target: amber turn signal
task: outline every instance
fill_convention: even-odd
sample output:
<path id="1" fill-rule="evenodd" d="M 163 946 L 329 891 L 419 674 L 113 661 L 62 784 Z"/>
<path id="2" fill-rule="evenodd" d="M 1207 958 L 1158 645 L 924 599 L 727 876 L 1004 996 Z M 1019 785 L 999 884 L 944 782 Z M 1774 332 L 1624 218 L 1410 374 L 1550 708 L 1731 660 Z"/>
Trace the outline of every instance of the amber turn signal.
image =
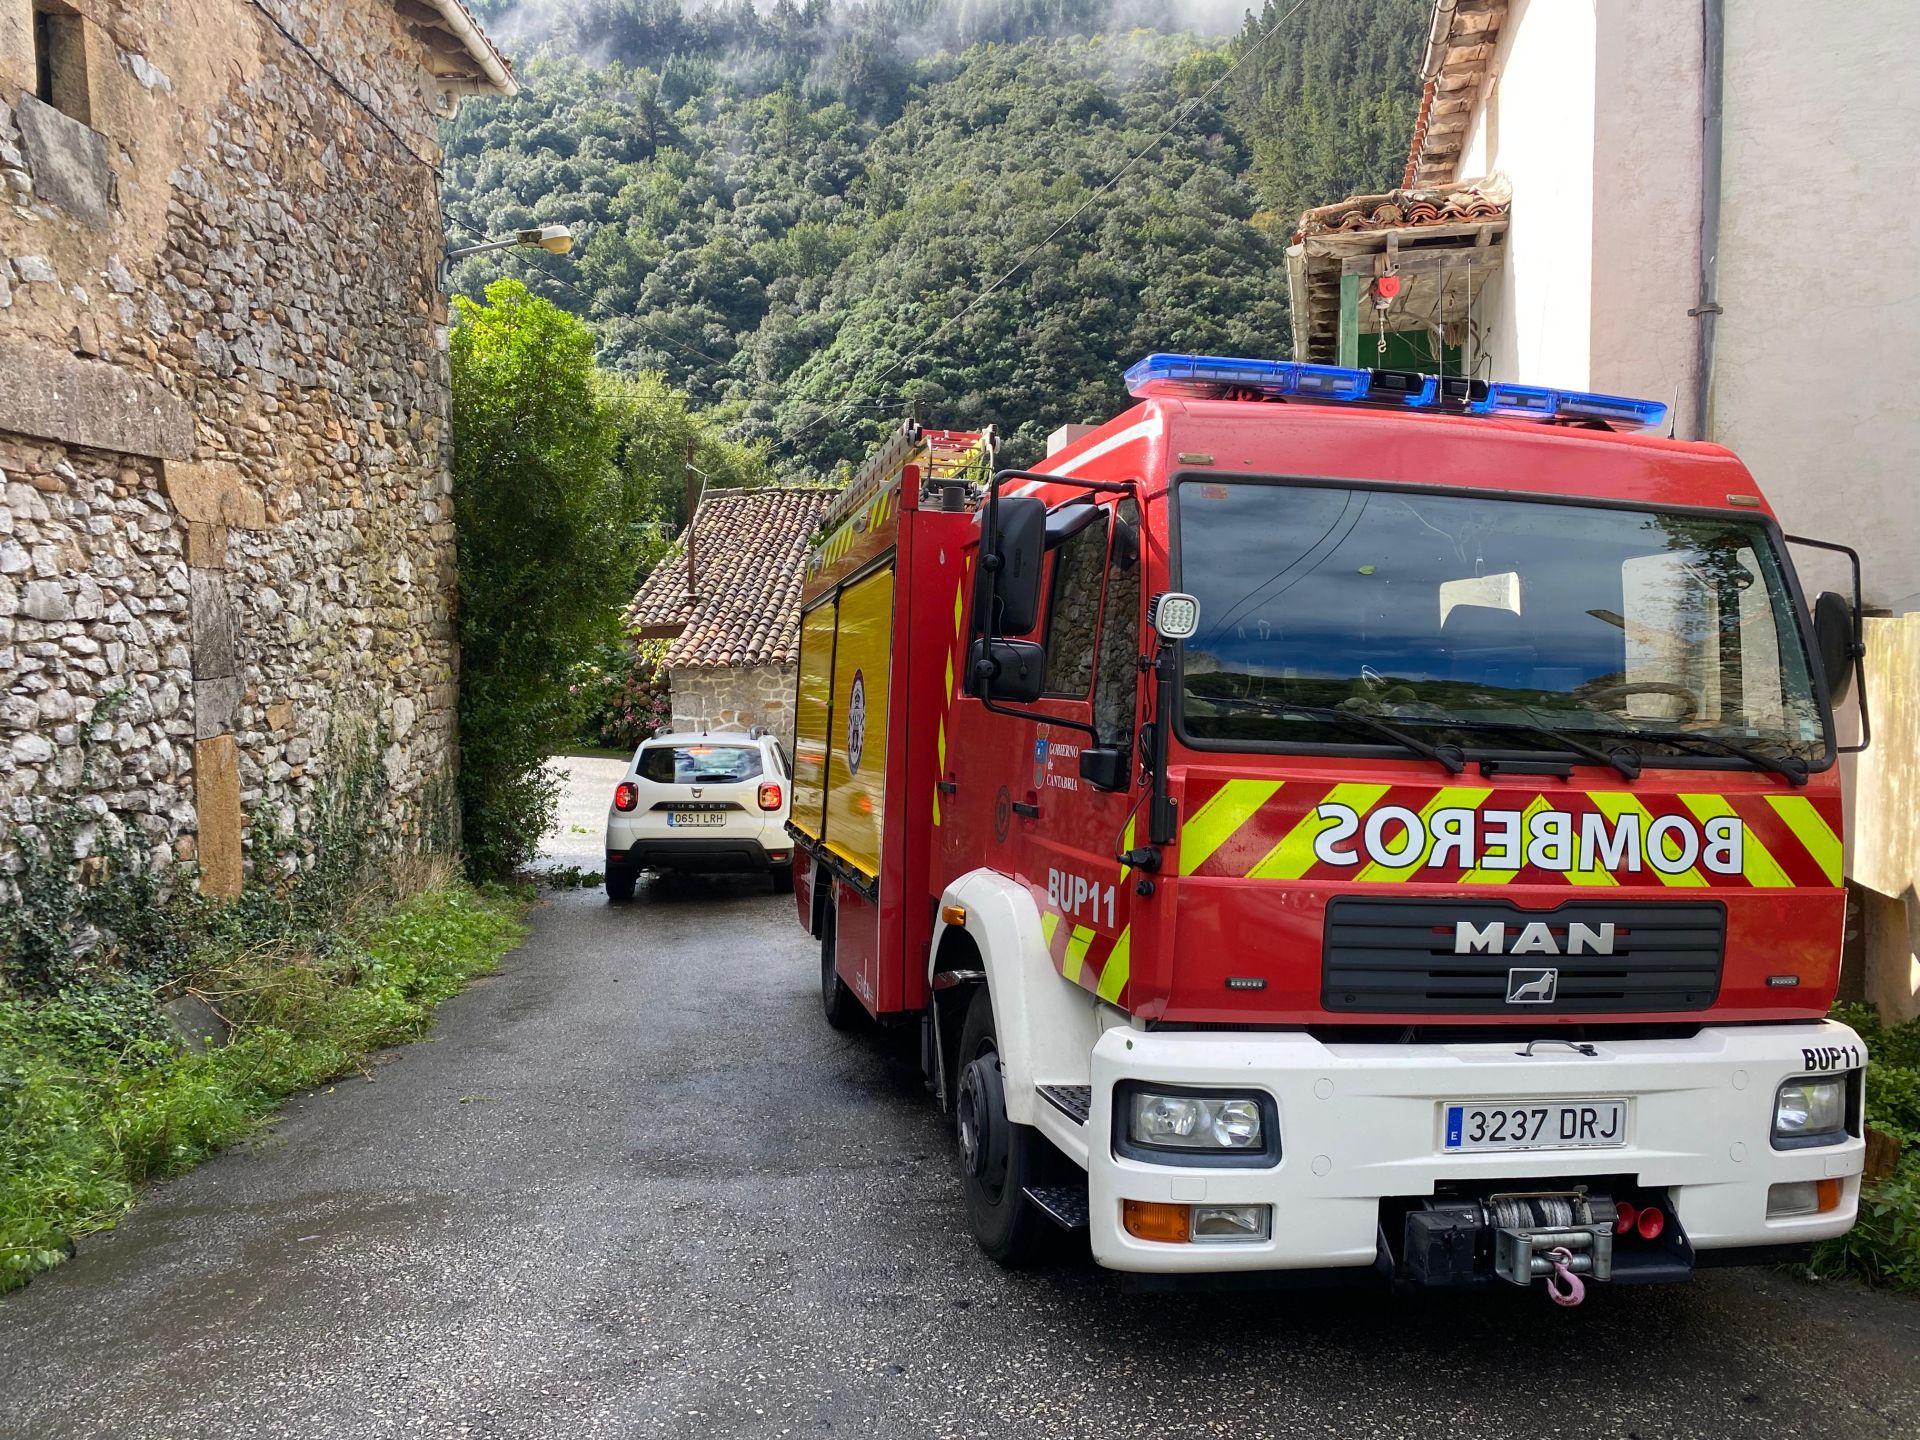
<path id="1" fill-rule="evenodd" d="M 1817 1212 L 1822 1213 L 1830 1212 L 1840 1207 L 1843 1193 L 1843 1181 L 1839 1178 L 1822 1178 L 1817 1183 Z"/>
<path id="2" fill-rule="evenodd" d="M 1126 1200 L 1123 1204 L 1123 1224 L 1128 1233 L 1136 1238 L 1155 1242 L 1183 1244 L 1191 1240 L 1191 1210 L 1188 1205 Z"/>
<path id="3" fill-rule="evenodd" d="M 941 907 L 940 916 L 945 925 L 962 927 L 966 924 L 967 912 L 964 905 L 950 904 Z"/>

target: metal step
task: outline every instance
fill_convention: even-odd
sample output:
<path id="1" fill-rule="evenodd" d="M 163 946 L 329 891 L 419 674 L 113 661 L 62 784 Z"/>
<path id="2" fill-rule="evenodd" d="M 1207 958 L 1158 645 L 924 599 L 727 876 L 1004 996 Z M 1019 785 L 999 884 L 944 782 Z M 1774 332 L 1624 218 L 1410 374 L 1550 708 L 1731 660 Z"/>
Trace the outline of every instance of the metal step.
<path id="1" fill-rule="evenodd" d="M 1026 1187 L 1022 1194 L 1043 1211 L 1057 1224 L 1069 1232 L 1087 1229 L 1089 1224 L 1089 1204 L 1086 1186 L 1082 1185 L 1051 1185 Z"/>
<path id="2" fill-rule="evenodd" d="M 1090 1116 L 1092 1091 L 1091 1086 L 1079 1085 L 1043 1085 L 1037 1087 L 1038 1093 L 1058 1110 L 1082 1126 L 1087 1124 Z"/>

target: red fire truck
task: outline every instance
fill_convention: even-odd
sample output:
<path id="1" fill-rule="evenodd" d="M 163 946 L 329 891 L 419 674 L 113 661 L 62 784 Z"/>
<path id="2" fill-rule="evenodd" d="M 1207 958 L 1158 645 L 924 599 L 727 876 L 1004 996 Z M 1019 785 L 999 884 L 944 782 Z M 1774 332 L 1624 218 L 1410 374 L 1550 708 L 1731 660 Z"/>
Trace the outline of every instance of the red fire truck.
<path id="1" fill-rule="evenodd" d="M 904 427 L 840 497 L 807 564 L 792 805 L 799 919 L 820 942 L 822 997 L 831 1024 L 917 1020 L 928 1087 L 955 1117 L 966 1206 L 980 1245 L 1001 1262 L 1028 1260 L 1083 1229 L 1098 1263 L 1161 1284 L 1233 1274 L 1345 1270 L 1427 1287 L 1542 1282 L 1565 1304 L 1594 1282 L 1677 1281 L 1701 1265 L 1771 1259 L 1852 1225 L 1863 1161 L 1861 1040 L 1826 1016 L 1837 985 L 1844 907 L 1836 720 L 1860 656 L 1858 559 L 1852 595 L 1803 596 L 1782 535 L 1746 468 L 1723 448 L 1662 438 L 1666 407 L 1619 397 L 1307 364 L 1158 355 L 1127 373 L 1137 405 L 1026 471 L 994 471 L 992 435 Z"/>

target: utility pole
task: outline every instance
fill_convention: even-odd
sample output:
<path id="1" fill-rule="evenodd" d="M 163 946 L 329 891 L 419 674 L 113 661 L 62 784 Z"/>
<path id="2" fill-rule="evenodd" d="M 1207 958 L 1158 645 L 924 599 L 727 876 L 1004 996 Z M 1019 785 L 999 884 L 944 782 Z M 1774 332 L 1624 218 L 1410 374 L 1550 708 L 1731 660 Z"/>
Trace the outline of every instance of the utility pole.
<path id="1" fill-rule="evenodd" d="M 695 536 L 695 521 L 699 499 L 699 486 L 698 475 L 693 462 L 697 447 L 692 443 L 688 443 L 685 459 L 686 508 L 685 550 L 687 587 L 687 599 L 690 607 L 697 599 Z"/>

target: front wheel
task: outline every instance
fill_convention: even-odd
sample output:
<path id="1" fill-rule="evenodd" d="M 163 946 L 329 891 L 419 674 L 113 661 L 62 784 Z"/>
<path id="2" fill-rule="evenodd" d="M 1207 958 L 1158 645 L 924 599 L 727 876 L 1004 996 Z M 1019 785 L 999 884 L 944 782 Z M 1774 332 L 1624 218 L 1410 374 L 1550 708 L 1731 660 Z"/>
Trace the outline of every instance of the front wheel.
<path id="1" fill-rule="evenodd" d="M 836 1030 L 849 1031 L 857 1025 L 862 1013 L 859 1000 L 838 976 L 836 958 L 837 917 L 833 906 L 828 904 L 823 921 L 820 949 L 821 983 L 823 1010 L 829 1025 Z"/>
<path id="2" fill-rule="evenodd" d="M 985 984 L 978 986 L 962 1028 L 959 1078 L 955 1109 L 965 1203 L 974 1236 L 987 1256 L 1009 1268 L 1029 1264 L 1037 1258 L 1050 1235 L 1051 1221 L 1024 1193 L 1028 1185 L 1045 1182 L 1051 1146 L 1034 1128 L 1012 1123 L 1007 1116 L 991 999 Z"/>

